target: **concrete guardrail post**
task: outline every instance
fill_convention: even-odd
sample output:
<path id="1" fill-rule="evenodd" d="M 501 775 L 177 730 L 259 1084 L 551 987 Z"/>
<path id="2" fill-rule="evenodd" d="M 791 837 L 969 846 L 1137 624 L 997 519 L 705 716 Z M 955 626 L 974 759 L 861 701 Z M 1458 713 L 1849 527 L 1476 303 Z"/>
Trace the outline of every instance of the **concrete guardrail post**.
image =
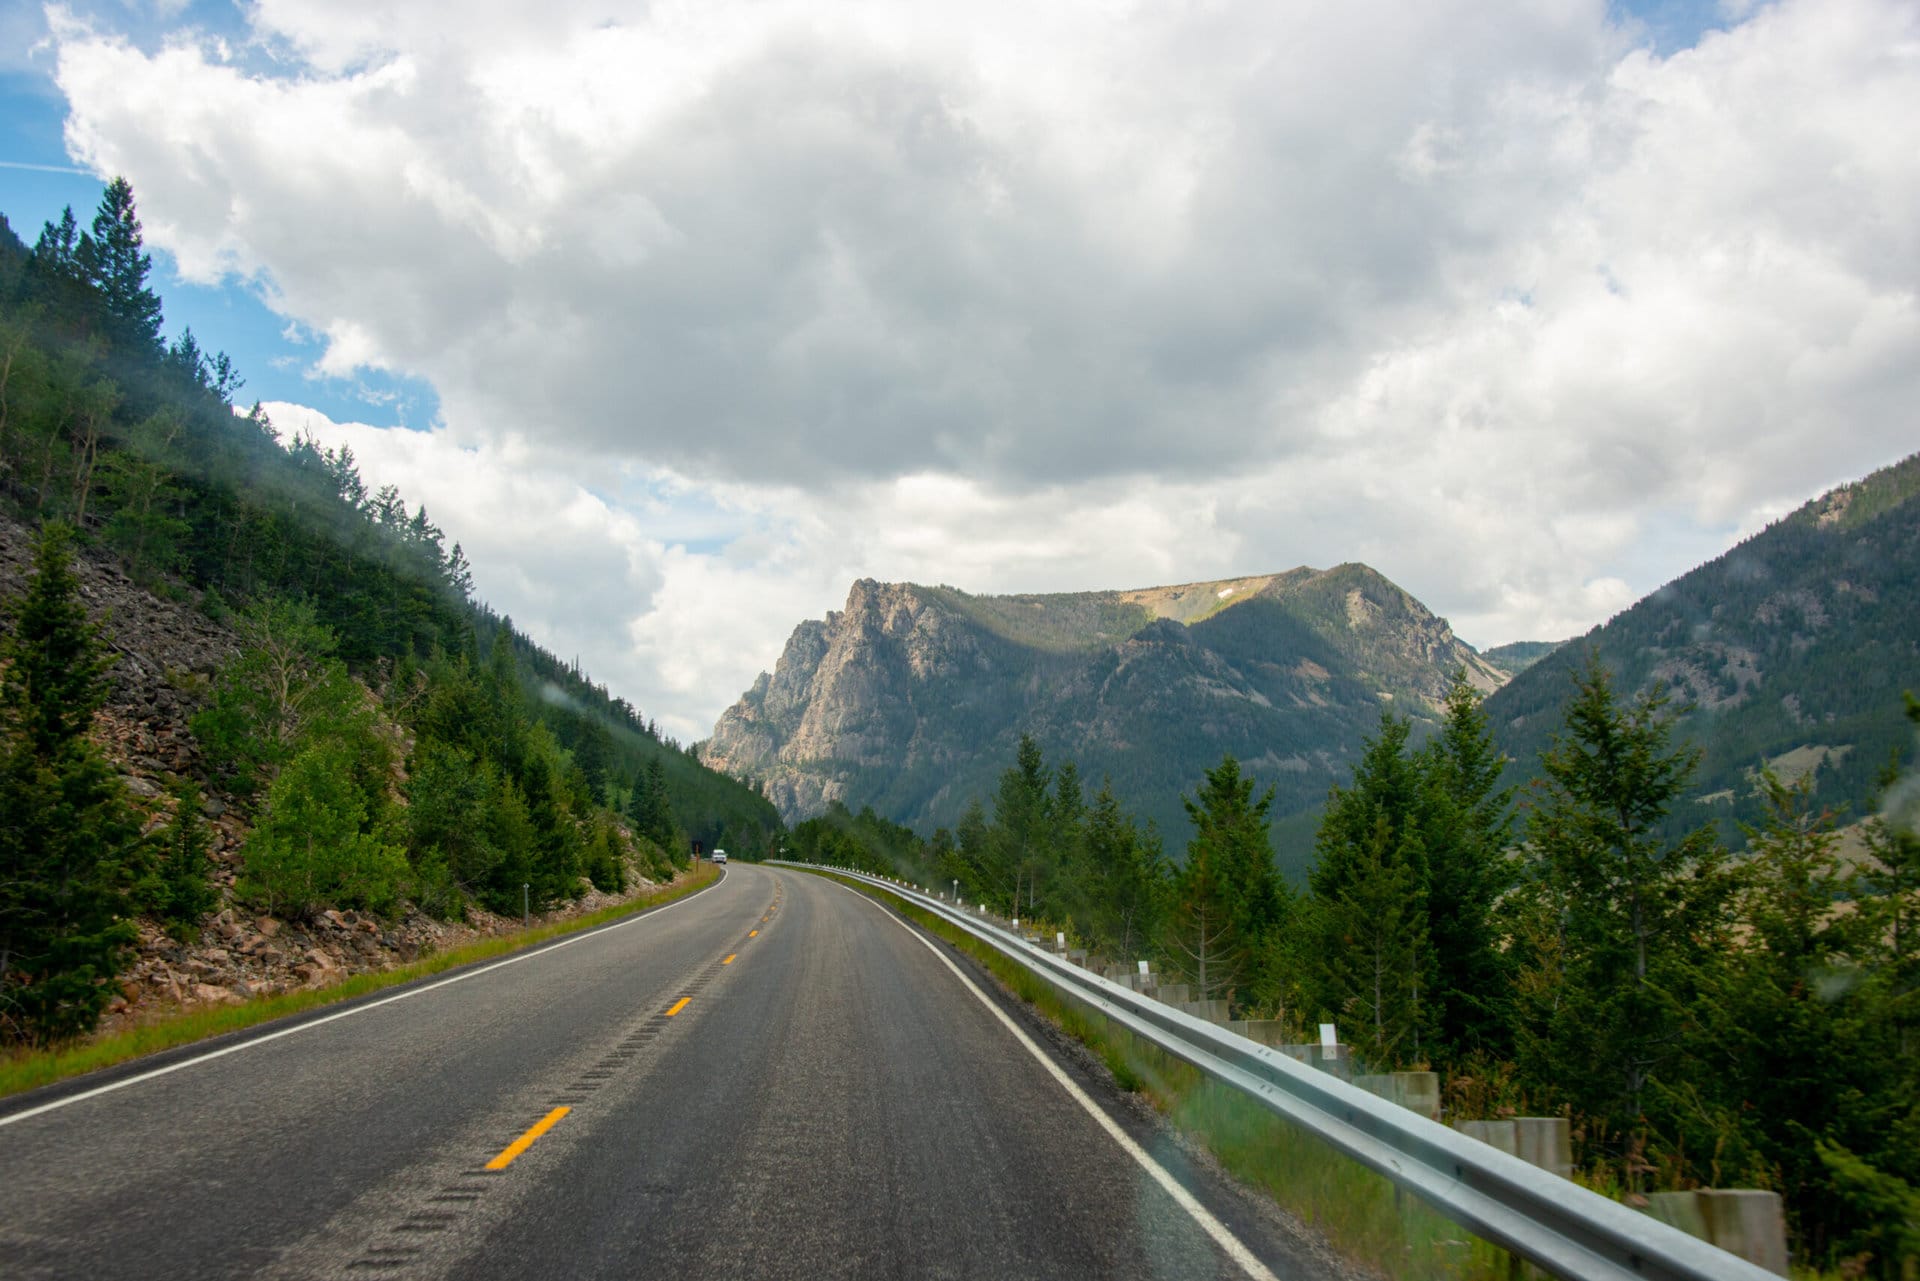
<path id="1" fill-rule="evenodd" d="M 1457 1122 L 1454 1128 L 1464 1134 L 1510 1155 L 1517 1155 L 1515 1123 L 1510 1119 L 1500 1120 L 1473 1120 Z"/>
<path id="2" fill-rule="evenodd" d="M 1652 1193 L 1647 1213 L 1748 1262 L 1780 1276 L 1789 1276 L 1789 1258 L 1782 1201 L 1777 1192 L 1751 1189 L 1700 1189 L 1689 1192 Z"/>
<path id="3" fill-rule="evenodd" d="M 1535 1166 L 1565 1178 L 1571 1178 L 1573 1170 L 1569 1121 L 1563 1117 L 1515 1117 L 1515 1155 Z"/>

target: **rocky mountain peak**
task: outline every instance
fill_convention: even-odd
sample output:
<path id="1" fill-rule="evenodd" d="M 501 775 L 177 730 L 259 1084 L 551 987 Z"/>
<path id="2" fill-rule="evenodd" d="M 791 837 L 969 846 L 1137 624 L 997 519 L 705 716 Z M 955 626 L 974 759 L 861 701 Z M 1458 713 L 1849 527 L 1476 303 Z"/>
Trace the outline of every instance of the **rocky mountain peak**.
<path id="1" fill-rule="evenodd" d="M 844 609 L 798 625 L 776 665 L 722 715 L 703 751 L 707 763 L 758 783 L 790 821 L 819 812 L 835 800 L 921 826 L 955 821 L 970 796 L 985 794 L 1024 731 L 1079 759 L 1085 776 L 1146 777 L 1146 810 L 1177 822 L 1180 794 L 1228 749 L 1248 760 L 1279 762 L 1303 806 L 1313 803 L 1377 721 L 1383 701 L 1415 717 L 1430 718 L 1453 670 L 1464 666 L 1477 686 L 1491 689 L 1505 680 L 1409 594 L 1363 564 L 1115 591 L 986 597 L 950 587 L 860 579 L 851 585 Z"/>

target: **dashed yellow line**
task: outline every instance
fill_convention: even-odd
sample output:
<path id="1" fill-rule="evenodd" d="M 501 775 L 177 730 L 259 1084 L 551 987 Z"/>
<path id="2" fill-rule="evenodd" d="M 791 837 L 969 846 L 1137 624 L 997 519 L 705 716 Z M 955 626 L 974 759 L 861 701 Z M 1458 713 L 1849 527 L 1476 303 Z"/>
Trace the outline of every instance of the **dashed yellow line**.
<path id="1" fill-rule="evenodd" d="M 484 1166 L 487 1171 L 503 1171 L 538 1139 L 570 1111 L 570 1107 L 560 1106 L 555 1108 Z"/>
<path id="2" fill-rule="evenodd" d="M 668 1018 L 676 1015 L 690 1003 L 690 997 L 683 997 L 665 1012 Z"/>
<path id="3" fill-rule="evenodd" d="M 722 966 L 731 964 L 734 960 L 737 954 L 729 954 L 722 962 Z"/>
<path id="4" fill-rule="evenodd" d="M 758 933 L 757 929 L 750 931 L 749 938 L 756 937 Z"/>

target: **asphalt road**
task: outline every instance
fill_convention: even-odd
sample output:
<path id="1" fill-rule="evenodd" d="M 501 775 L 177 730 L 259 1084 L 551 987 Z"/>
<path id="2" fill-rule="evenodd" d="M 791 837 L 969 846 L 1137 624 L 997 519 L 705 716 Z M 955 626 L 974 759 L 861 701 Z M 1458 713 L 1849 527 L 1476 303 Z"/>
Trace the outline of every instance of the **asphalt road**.
<path id="1" fill-rule="evenodd" d="M 222 1056 L 173 1055 L 163 1076 L 118 1073 L 119 1087 L 89 1096 L 75 1086 L 0 1103 L 0 1277 L 431 1277 L 1221 1277 L 1318 1275 L 1319 1268 L 1281 1221 L 1206 1169 L 1188 1169 L 1174 1146 L 1078 1057 L 1063 1052 L 969 963 L 844 887 L 802 873 L 734 864 L 721 884 L 690 899 L 515 960 L 460 970 L 274 1039 L 275 1024 L 228 1043 Z M 1143 1164 L 1115 1134 L 1154 1154 Z"/>

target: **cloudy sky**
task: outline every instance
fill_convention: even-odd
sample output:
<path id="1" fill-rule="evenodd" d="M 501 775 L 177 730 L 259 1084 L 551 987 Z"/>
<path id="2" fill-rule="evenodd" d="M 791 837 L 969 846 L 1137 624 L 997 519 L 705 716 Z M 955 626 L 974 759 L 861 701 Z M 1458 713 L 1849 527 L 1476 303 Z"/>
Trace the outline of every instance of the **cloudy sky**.
<path id="1" fill-rule="evenodd" d="M 351 445 L 370 484 L 395 483 L 468 550 L 480 594 L 685 739 L 701 738 L 801 620 L 838 606 L 859 575 L 1016 592 L 1135 586 L 1364 560 L 1416 594 L 1476 646 L 1580 632 L 1810 496 L 1920 448 L 1920 9 L 1908 0 L 1395 2 L 719 0 L 374 3 L 369 0 L 80 0 L 0 12 L 0 208 L 28 241 L 63 202 L 88 215 L 104 175 L 126 174 L 138 198 L 169 320 L 233 355 L 280 427 Z"/>

